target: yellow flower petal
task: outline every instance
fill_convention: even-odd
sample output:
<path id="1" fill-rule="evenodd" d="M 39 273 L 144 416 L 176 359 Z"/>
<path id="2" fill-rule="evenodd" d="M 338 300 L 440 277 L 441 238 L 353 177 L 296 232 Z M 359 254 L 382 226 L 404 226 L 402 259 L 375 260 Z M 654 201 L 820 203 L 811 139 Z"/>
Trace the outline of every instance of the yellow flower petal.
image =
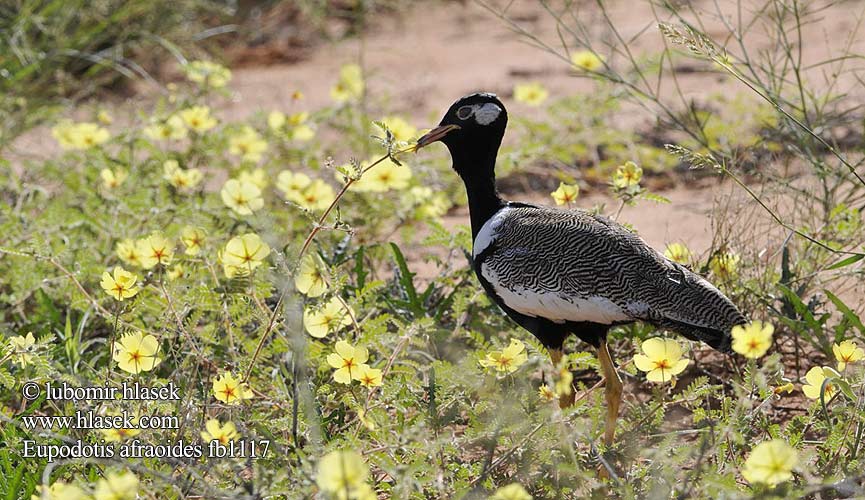
<path id="1" fill-rule="evenodd" d="M 745 462 L 742 472 L 742 476 L 751 483 L 764 483 L 772 486 L 791 479 L 793 470 L 798 463 L 798 457 L 795 450 L 782 440 L 776 439 L 759 444 L 755 447 Z"/>

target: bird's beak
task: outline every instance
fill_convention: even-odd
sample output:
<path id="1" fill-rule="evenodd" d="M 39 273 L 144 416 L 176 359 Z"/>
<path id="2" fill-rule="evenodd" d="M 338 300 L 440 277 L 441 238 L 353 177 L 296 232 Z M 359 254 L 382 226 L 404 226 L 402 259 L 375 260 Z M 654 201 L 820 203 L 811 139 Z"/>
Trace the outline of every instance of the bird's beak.
<path id="1" fill-rule="evenodd" d="M 440 141 L 451 131 L 460 129 L 460 125 L 451 124 L 449 125 L 444 125 L 436 127 L 426 134 L 419 138 L 414 148 L 415 152 L 424 147 L 434 142 Z"/>

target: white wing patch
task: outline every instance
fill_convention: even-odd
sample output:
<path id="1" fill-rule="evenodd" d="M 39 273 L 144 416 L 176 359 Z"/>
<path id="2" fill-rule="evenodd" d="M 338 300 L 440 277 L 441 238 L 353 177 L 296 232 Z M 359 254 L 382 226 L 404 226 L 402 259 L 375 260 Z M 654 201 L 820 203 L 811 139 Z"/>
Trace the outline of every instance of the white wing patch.
<path id="1" fill-rule="evenodd" d="M 477 123 L 481 125 L 488 125 L 497 119 L 502 110 L 500 107 L 493 103 L 485 103 L 474 112 L 474 117 Z"/>
<path id="2" fill-rule="evenodd" d="M 498 227 L 511 208 L 506 206 L 500 209 L 484 223 L 473 243 L 473 250 L 472 252 L 473 258 L 476 258 L 495 240 Z"/>
<path id="3" fill-rule="evenodd" d="M 545 318 L 557 323 L 563 323 L 567 321 L 609 324 L 620 321 L 628 321 L 633 319 L 620 307 L 605 297 L 595 296 L 583 298 L 568 297 L 554 292 L 540 292 L 519 287 L 512 290 L 502 286 L 495 272 L 485 266 L 481 265 L 481 275 L 492 284 L 496 292 L 506 305 L 518 312 L 528 316 Z"/>

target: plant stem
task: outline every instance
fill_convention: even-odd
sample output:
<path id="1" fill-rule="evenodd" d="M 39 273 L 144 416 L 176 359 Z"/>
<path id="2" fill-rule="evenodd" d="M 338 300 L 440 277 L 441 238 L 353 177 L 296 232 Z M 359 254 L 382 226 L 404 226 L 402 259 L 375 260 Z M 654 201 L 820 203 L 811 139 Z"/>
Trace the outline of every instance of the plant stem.
<path id="1" fill-rule="evenodd" d="M 335 198 L 317 221 L 310 232 L 307 236 L 296 258 L 296 263 L 294 272 L 296 273 L 302 259 L 316 235 L 324 228 L 324 222 L 350 187 L 353 184 L 364 174 L 385 160 L 406 152 L 414 151 L 414 146 L 408 148 L 396 151 L 390 151 L 386 154 L 362 170 L 360 175 L 357 179 L 349 178 L 347 182 L 337 194 Z M 276 304 L 270 316 L 267 326 L 258 343 L 251 360 L 242 380 L 243 382 L 247 382 L 251 374 L 253 368 L 265 343 L 274 327 L 276 319 L 283 304 L 288 288 L 284 288 L 281 292 Z"/>
<path id="2" fill-rule="evenodd" d="M 108 374 L 106 380 L 110 379 L 110 377 L 113 371 L 113 357 L 115 349 L 115 345 L 116 337 L 121 309 L 122 305 L 122 302 L 118 301 L 115 307 L 114 315 L 114 319 L 110 342 L 110 348 L 108 362 Z"/>

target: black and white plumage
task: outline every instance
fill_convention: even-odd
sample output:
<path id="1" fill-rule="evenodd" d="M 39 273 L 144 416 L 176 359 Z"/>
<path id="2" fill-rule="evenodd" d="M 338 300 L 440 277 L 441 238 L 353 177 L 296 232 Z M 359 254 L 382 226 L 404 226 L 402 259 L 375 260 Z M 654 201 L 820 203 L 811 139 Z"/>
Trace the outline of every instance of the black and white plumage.
<path id="1" fill-rule="evenodd" d="M 605 217 L 578 210 L 559 210 L 523 204 L 509 203 L 502 208 L 482 226 L 474 242 L 474 267 L 485 287 L 510 309 L 524 316 L 544 318 L 579 336 L 597 348 L 600 338 L 580 335 L 580 326 L 567 324 L 587 322 L 610 326 L 639 320 L 674 330 L 693 340 L 703 341 L 717 349 L 728 350 L 730 328 L 745 321 L 733 304 L 708 282 L 680 265 L 672 262 L 647 245 L 638 236 Z M 549 347 L 559 347 L 559 338 L 540 338 Z"/>
<path id="2" fill-rule="evenodd" d="M 702 341 L 721 351 L 729 351 L 731 328 L 746 321 L 729 299 L 703 278 L 664 257 L 629 230 L 605 217 L 580 210 L 562 210 L 502 200 L 496 191 L 494 171 L 496 155 L 507 123 L 507 111 L 494 94 L 485 93 L 468 95 L 453 104 L 437 128 L 418 141 L 420 148 L 439 139 L 450 149 L 454 168 L 464 181 L 467 189 L 473 236 L 473 267 L 485 290 L 510 317 L 537 337 L 547 348 L 560 349 L 566 337 L 573 333 L 597 348 L 603 341 L 609 328 L 614 325 L 642 321 L 675 331 L 690 339 Z"/>
<path id="3" fill-rule="evenodd" d="M 702 341 L 721 351 L 728 351 L 731 344 L 730 332 L 733 326 L 745 323 L 745 318 L 721 292 L 701 277 L 664 257 L 645 243 L 640 237 L 607 218 L 580 210 L 561 210 L 502 200 L 495 187 L 495 162 L 507 122 L 507 112 L 495 94 L 477 93 L 462 98 L 452 105 L 438 126 L 418 140 L 416 150 L 437 141 L 443 142 L 451 153 L 454 169 L 464 181 L 468 198 L 473 241 L 473 267 L 484 289 L 513 320 L 537 337 L 549 350 L 554 363 L 559 364 L 565 339 L 572 333 L 597 348 L 599 362 L 606 382 L 607 413 L 604 438 L 607 445 L 612 445 L 623 387 L 606 344 L 606 335 L 611 326 L 642 320 L 675 331 L 691 339 Z M 560 405 L 569 406 L 574 400 L 572 393 L 560 396 Z"/>

